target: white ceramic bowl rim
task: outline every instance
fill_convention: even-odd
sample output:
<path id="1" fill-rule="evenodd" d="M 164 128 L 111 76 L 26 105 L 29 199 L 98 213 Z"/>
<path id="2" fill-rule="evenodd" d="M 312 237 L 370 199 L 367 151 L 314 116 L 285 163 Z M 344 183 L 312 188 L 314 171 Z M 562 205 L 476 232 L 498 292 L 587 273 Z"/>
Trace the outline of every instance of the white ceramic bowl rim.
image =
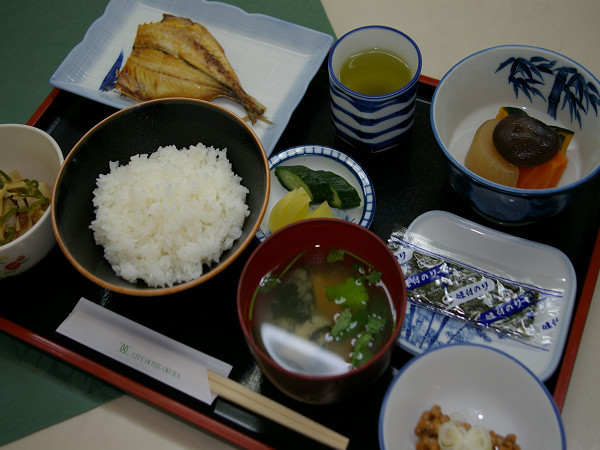
<path id="1" fill-rule="evenodd" d="M 412 365 L 416 363 L 422 358 L 427 357 L 431 354 L 452 347 L 477 347 L 495 352 L 513 361 L 524 370 L 535 380 L 547 397 L 551 405 L 558 424 L 561 437 L 561 448 L 566 449 L 566 437 L 561 415 L 554 401 L 552 396 L 544 384 L 537 378 L 533 372 L 517 359 L 510 355 L 498 349 L 484 345 L 473 343 L 459 343 L 455 344 L 448 344 L 425 352 L 414 357 L 405 364 L 396 375 L 388 387 L 380 409 L 379 428 L 378 432 L 379 436 L 379 442 L 383 444 L 384 440 L 382 425 L 384 415 L 390 396 L 391 391 L 400 378 Z"/>
<path id="2" fill-rule="evenodd" d="M 336 41 L 330 50 L 328 58 L 328 68 L 330 77 L 338 88 L 353 95 L 367 99 L 385 99 L 396 96 L 400 93 L 406 92 L 414 86 L 418 81 L 422 66 L 422 56 L 419 47 L 413 39 L 405 33 L 401 31 L 391 27 L 379 25 L 368 25 L 349 31 Z M 418 59 L 418 66 L 415 71 L 415 74 L 409 83 L 398 90 L 387 94 L 374 96 L 372 95 L 367 95 L 351 90 L 340 82 L 337 76 L 333 75 L 332 58 L 336 48 L 346 37 L 356 33 L 368 29 L 374 29 L 387 30 L 399 34 L 405 38 L 414 46 Z"/>
<path id="3" fill-rule="evenodd" d="M 52 136 L 40 129 L 33 126 L 21 124 L 0 124 L 0 128 L 16 127 L 33 131 L 47 139 L 55 149 L 57 154 L 60 167 L 64 161 L 64 157 L 59 146 Z M 32 233 L 38 228 L 42 226 L 42 223 L 48 220 L 51 213 L 51 207 L 49 207 L 42 216 L 32 227 L 32 228 L 21 236 L 7 244 L 0 247 L 3 250 L 8 250 L 19 245 Z"/>
<path id="4" fill-rule="evenodd" d="M 600 165 L 583 177 L 564 186 L 560 186 L 546 189 L 525 189 L 506 186 L 488 180 L 470 171 L 449 152 L 439 136 L 435 124 L 434 116 L 436 99 L 440 88 L 453 71 L 467 61 L 487 52 L 505 48 L 525 49 L 548 53 L 556 56 L 570 62 L 584 73 L 600 87 L 600 81 L 588 70 L 583 66 L 571 58 L 552 50 L 534 46 L 513 44 L 514 45 L 501 45 L 487 48 L 474 53 L 461 60 L 457 63 L 443 76 L 435 90 L 432 98 L 430 112 L 430 119 L 434 135 L 438 144 L 448 159 L 457 167 L 464 170 L 465 174 L 474 180 L 482 184 L 500 192 L 522 196 L 530 197 L 547 196 L 557 193 L 562 193 L 577 188 L 595 176 L 600 172 Z"/>

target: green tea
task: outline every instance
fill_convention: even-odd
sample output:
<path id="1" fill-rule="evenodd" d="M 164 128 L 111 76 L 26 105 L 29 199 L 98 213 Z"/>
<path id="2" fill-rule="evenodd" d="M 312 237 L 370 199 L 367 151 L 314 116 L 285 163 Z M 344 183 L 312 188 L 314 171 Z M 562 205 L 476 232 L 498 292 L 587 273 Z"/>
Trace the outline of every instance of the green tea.
<path id="1" fill-rule="evenodd" d="M 389 51 L 374 48 L 359 52 L 345 60 L 341 68 L 339 78 L 341 83 L 350 89 L 361 94 L 375 96 L 389 94 L 402 88 L 409 83 L 412 77 L 410 68 L 402 58 Z"/>

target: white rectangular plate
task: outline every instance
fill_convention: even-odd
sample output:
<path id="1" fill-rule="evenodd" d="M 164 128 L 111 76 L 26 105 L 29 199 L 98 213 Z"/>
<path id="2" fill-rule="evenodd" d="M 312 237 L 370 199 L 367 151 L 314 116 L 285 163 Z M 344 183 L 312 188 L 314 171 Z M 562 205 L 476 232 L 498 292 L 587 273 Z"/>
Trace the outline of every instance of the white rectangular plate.
<path id="1" fill-rule="evenodd" d="M 431 211 L 416 218 L 408 228 L 406 232 L 422 236 L 434 242 L 438 251 L 460 256 L 472 266 L 490 273 L 500 271 L 509 275 L 512 279 L 563 292 L 563 298 L 552 333 L 552 345 L 546 349 L 537 348 L 500 335 L 432 311 L 408 302 L 399 345 L 408 352 L 416 355 L 449 343 L 469 342 L 490 346 L 509 354 L 526 366 L 542 381 L 546 381 L 556 370 L 566 342 L 576 295 L 576 275 L 570 260 L 560 251 L 552 247 L 513 236 L 494 230 L 443 211 Z"/>
<path id="2" fill-rule="evenodd" d="M 302 98 L 310 82 L 322 63 L 334 40 L 330 35 L 260 14 L 249 14 L 238 8 L 228 4 L 198 0 L 111 0 L 102 16 L 91 25 L 81 42 L 75 46 L 50 78 L 50 85 L 120 109 L 133 105 L 135 101 L 113 91 L 102 91 L 100 87 L 105 77 L 123 51 L 123 64 L 129 55 L 139 24 L 160 21 L 165 13 L 188 18 L 204 25 L 212 33 L 222 46 L 244 89 L 267 107 L 266 116 L 272 121 L 272 125 L 260 122 L 251 126 L 264 146 L 266 153 L 270 155 L 296 107 Z M 220 104 L 241 117 L 245 117 L 245 110 L 238 104 L 228 99 L 215 99 L 214 102 Z"/>

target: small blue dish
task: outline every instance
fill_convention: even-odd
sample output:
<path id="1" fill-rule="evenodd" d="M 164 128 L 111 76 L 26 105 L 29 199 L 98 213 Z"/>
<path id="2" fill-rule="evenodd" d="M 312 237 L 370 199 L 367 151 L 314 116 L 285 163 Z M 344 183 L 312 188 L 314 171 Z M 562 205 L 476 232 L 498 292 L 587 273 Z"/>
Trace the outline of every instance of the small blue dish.
<path id="1" fill-rule="evenodd" d="M 375 194 L 371 180 L 363 168 L 354 159 L 340 151 L 326 146 L 314 145 L 310 146 L 300 146 L 291 148 L 274 155 L 268 161 L 271 174 L 271 183 L 269 200 L 264 217 L 255 236 L 261 242 L 271 234 L 268 227 L 269 216 L 274 205 L 288 192 L 279 182 L 274 174 L 275 168 L 280 165 L 302 165 L 314 170 L 327 170 L 335 173 L 345 178 L 357 191 L 361 199 L 361 205 L 355 208 L 344 210 L 332 208 L 335 217 L 349 221 L 368 228 L 372 222 L 375 210 Z"/>
<path id="2" fill-rule="evenodd" d="M 436 87 L 431 104 L 431 122 L 434 135 L 446 159 L 451 183 L 458 193 L 486 218 L 499 223 L 522 224 L 553 216 L 568 206 L 581 188 L 600 172 L 600 81 L 581 65 L 569 58 L 553 51 L 537 47 L 518 45 L 505 45 L 482 50 L 464 59 L 451 68 Z M 495 118 L 501 106 L 522 108 L 530 115 L 548 124 L 573 130 L 575 134 L 566 152 L 569 162 L 558 186 L 550 189 L 522 189 L 504 186 L 487 180 L 466 169 L 463 164 L 476 130 L 486 120 Z"/>

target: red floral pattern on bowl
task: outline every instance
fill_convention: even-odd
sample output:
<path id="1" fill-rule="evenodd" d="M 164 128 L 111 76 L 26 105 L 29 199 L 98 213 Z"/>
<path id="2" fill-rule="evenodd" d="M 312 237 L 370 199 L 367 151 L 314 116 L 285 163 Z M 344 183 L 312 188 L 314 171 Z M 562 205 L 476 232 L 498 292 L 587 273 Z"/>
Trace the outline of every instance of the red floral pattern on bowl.
<path id="1" fill-rule="evenodd" d="M 28 259 L 25 255 L 21 255 L 14 259 L 14 260 L 4 264 L 4 261 L 0 261 L 4 265 L 0 266 L 2 276 L 3 275 L 6 275 L 19 269 L 23 264 L 27 263 Z"/>

